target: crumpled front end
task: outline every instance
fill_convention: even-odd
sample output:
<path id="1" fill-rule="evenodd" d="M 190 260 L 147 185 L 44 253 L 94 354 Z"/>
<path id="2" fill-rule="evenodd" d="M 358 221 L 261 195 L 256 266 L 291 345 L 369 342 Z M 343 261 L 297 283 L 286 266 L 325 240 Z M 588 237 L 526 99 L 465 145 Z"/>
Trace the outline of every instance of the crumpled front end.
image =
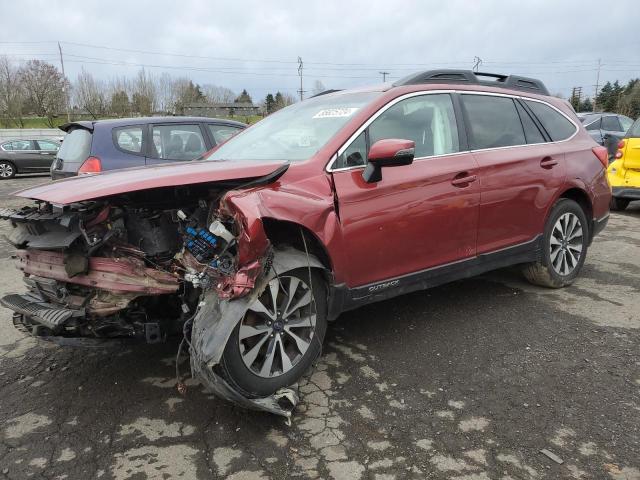
<path id="1" fill-rule="evenodd" d="M 0 299 L 2 305 L 14 311 L 14 324 L 24 332 L 62 344 L 85 344 L 119 339 L 153 343 L 165 340 L 169 335 L 183 334 L 189 345 L 192 375 L 217 395 L 240 405 L 289 417 L 298 400 L 295 387 L 287 387 L 265 396 L 248 395 L 236 387 L 221 371 L 220 364 L 230 335 L 267 284 L 276 276 L 297 268 L 325 268 L 315 257 L 290 248 L 274 248 L 267 236 L 258 210 L 241 200 L 246 189 L 230 189 L 229 185 L 198 184 L 139 192 L 59 206 L 44 202 L 18 210 L 1 210 L 0 217 L 12 223 L 13 229 L 8 239 L 16 248 L 16 266 L 23 272 L 27 292 L 11 294 Z"/>

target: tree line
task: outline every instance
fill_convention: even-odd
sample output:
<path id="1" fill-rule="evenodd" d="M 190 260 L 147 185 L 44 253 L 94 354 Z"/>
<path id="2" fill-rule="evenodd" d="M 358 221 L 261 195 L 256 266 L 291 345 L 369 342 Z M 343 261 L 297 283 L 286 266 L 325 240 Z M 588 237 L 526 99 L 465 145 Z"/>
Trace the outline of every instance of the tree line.
<path id="1" fill-rule="evenodd" d="M 56 118 L 65 115 L 69 104 L 70 113 L 75 119 L 84 116 L 94 119 L 109 117 L 145 116 L 153 114 L 179 115 L 184 113 L 184 107 L 191 104 L 254 103 L 246 88 L 239 94 L 228 88 L 211 84 L 198 84 L 186 77 L 173 77 L 167 73 L 153 74 L 141 68 L 134 77 L 117 76 L 105 81 L 82 69 L 73 83 L 63 76 L 60 70 L 52 64 L 36 59 L 19 64 L 4 56 L 0 56 L 0 124 L 6 128 L 15 127 L 22 128 L 26 117 L 34 115 L 45 118 L 48 125 L 53 128 Z M 296 101 L 292 96 L 278 92 L 274 94 L 269 93 L 263 101 L 258 103 L 264 113 L 269 114 Z"/>
<path id="2" fill-rule="evenodd" d="M 607 81 L 602 87 L 593 101 L 590 98 L 582 99 L 572 96 L 569 100 L 577 112 L 588 112 L 593 110 L 610 112 L 625 115 L 634 119 L 640 117 L 640 79 L 636 78 L 629 81 L 626 85 L 622 86 L 618 80 L 612 83 Z"/>

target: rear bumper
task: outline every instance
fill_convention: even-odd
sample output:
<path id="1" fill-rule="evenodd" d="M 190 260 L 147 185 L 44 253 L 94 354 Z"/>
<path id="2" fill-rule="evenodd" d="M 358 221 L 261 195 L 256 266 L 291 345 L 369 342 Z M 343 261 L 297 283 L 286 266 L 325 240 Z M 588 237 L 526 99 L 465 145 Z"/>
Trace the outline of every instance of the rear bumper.
<path id="1" fill-rule="evenodd" d="M 633 200 L 640 200 L 640 187 L 612 187 L 612 193 L 613 197 L 626 199 Z"/>

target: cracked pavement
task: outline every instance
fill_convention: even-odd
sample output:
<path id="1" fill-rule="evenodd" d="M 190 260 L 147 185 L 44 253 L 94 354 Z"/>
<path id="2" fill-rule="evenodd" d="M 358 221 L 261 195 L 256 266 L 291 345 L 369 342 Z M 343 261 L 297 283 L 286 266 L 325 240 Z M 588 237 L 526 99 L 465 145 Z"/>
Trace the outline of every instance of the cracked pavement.
<path id="1" fill-rule="evenodd" d="M 174 367 L 177 339 L 162 345 L 97 349 L 64 349 L 26 337 L 12 328 L 10 311 L 0 310 L 0 479 L 177 478 L 279 479 L 284 478 L 366 479 L 591 479 L 640 480 L 640 201 L 622 214 L 612 214 L 607 230 L 592 244 L 582 275 L 574 285 L 564 290 L 547 290 L 527 285 L 513 268 L 365 307 L 342 315 L 328 330 L 322 357 L 300 384 L 301 401 L 289 427 L 279 417 L 240 409 L 206 394 L 192 381 L 184 398 L 175 390 Z M 19 273 L 13 268 L 8 245 L 0 239 L 0 294 L 21 289 Z M 45 176 L 0 181 L 0 200 L 3 206 L 20 205 L 22 201 L 8 196 L 9 192 L 48 180 Z M 545 448 L 564 461 L 561 465 L 539 451 Z"/>

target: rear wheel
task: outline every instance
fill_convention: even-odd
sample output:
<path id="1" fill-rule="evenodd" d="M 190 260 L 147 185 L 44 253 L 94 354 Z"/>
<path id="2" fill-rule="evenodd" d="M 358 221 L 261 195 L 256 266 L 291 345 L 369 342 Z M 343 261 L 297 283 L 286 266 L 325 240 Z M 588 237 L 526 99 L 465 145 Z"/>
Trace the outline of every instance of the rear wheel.
<path id="1" fill-rule="evenodd" d="M 528 281 L 534 284 L 550 288 L 560 288 L 571 284 L 578 275 L 584 263 L 587 251 L 589 234 L 587 218 L 583 210 L 575 201 L 568 199 L 560 199 L 554 206 L 546 222 L 543 243 L 543 252 L 541 261 L 528 264 L 524 267 L 523 272 Z"/>
<path id="2" fill-rule="evenodd" d="M 0 161 L 0 179 L 9 179 L 14 177 L 16 173 L 16 169 L 14 165 L 10 162 L 8 161 Z"/>
<path id="3" fill-rule="evenodd" d="M 621 211 L 626 209 L 630 202 L 630 201 L 631 200 L 613 197 L 611 199 L 610 206 L 610 210 L 615 211 Z"/>
<path id="4" fill-rule="evenodd" d="M 312 270 L 310 278 L 308 269 L 303 268 L 286 272 L 271 280 L 255 302 L 250 307 L 229 338 L 221 362 L 224 378 L 248 397 L 264 397 L 296 382 L 305 372 L 319 355 L 327 324 L 326 313 L 326 287 L 323 277 L 317 272 Z"/>

